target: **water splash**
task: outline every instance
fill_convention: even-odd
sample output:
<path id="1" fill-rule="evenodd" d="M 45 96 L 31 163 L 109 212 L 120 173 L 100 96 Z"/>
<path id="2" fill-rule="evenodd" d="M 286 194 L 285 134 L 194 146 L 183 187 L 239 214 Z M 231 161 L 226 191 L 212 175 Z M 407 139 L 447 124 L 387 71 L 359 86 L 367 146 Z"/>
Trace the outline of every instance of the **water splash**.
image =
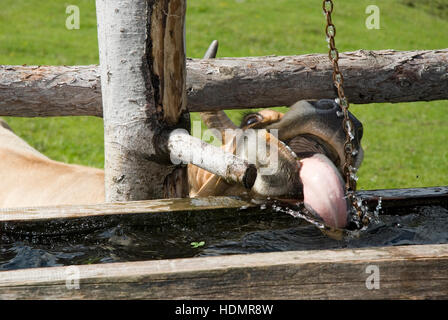
<path id="1" fill-rule="evenodd" d="M 270 206 L 272 210 L 276 212 L 285 213 L 293 217 L 307 222 L 319 230 L 328 237 L 334 240 L 342 240 L 345 236 L 346 230 L 334 228 L 327 225 L 321 220 L 311 213 L 306 207 L 303 202 L 297 201 L 293 201 L 275 200 Z"/>
<path id="2" fill-rule="evenodd" d="M 351 141 L 353 141 L 355 138 L 355 134 L 354 136 L 352 125 L 350 121 L 347 121 L 346 124 L 347 131 Z"/>
<path id="3" fill-rule="evenodd" d="M 359 178 L 356 173 L 352 173 L 351 172 L 350 177 L 353 181 L 358 181 L 359 179 Z"/>
<path id="4" fill-rule="evenodd" d="M 383 198 L 379 197 L 377 206 L 376 206 L 375 210 L 371 213 L 369 217 L 370 221 L 372 224 L 376 224 L 380 223 L 380 213 L 382 209 L 382 199 Z"/>

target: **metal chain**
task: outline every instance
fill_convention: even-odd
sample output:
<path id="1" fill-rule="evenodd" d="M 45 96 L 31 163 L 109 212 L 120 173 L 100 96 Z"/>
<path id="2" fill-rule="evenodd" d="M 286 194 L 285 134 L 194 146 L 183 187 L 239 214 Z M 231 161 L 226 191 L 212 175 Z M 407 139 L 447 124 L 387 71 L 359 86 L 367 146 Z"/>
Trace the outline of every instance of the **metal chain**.
<path id="1" fill-rule="evenodd" d="M 338 94 L 339 99 L 339 103 L 342 109 L 344 118 L 343 121 L 343 128 L 346 135 L 346 140 L 344 145 L 345 157 L 345 162 L 343 166 L 343 172 L 345 176 L 346 190 L 346 194 L 356 211 L 361 221 L 362 217 L 362 211 L 358 203 L 355 198 L 356 184 L 356 169 L 353 164 L 353 158 L 355 150 L 352 142 L 354 138 L 354 127 L 349 115 L 349 103 L 343 88 L 344 78 L 339 68 L 339 52 L 337 49 L 335 44 L 336 28 L 332 21 L 332 16 L 334 5 L 332 0 L 323 0 L 323 11 L 327 22 L 325 31 L 329 45 L 329 57 L 333 67 L 333 82 Z"/>

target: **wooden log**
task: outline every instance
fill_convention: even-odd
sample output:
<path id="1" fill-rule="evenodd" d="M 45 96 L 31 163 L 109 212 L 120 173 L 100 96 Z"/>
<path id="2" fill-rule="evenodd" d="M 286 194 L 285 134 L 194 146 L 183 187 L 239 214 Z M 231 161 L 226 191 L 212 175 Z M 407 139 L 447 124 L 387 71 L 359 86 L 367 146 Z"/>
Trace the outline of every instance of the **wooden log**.
<path id="1" fill-rule="evenodd" d="M 191 199 L 187 198 L 181 199 L 166 199 L 120 203 L 108 203 L 97 205 L 44 207 L 0 209 L 0 235 L 5 234 L 13 237 L 30 236 L 42 236 L 65 235 L 96 230 L 119 224 L 155 227 L 159 226 L 182 225 L 201 225 L 229 219 L 233 221 L 241 219 L 259 218 L 260 213 L 252 210 L 239 210 L 255 206 L 253 203 L 235 198 L 227 197 L 210 197 L 212 198 Z"/>
<path id="2" fill-rule="evenodd" d="M 95 116 L 102 117 L 101 84 L 98 66 L 0 66 L 0 115 L 4 116 L 33 117 L 72 116 Z"/>
<path id="3" fill-rule="evenodd" d="M 332 71 L 327 55 L 309 55 L 282 57 L 278 56 L 243 58 L 230 58 L 207 60 L 187 59 L 187 78 L 188 112 L 213 111 L 223 109 L 258 108 L 291 105 L 301 99 L 336 98 L 331 79 Z M 358 104 L 389 102 L 406 102 L 448 99 L 447 85 L 448 49 L 438 50 L 401 52 L 392 50 L 372 51 L 363 50 L 341 54 L 340 65 L 345 78 L 346 93 L 351 102 Z M 93 66 L 61 67 L 13 66 L 0 66 L 0 116 L 63 116 L 84 115 L 101 116 L 100 82 L 97 67 Z"/>
<path id="4" fill-rule="evenodd" d="M 281 213 L 276 215 L 275 211 L 263 210 L 240 210 L 257 207 L 254 202 L 236 198 L 223 197 L 170 199 L 114 203 L 109 203 L 94 205 L 21 208 L 0 208 L 0 233 L 15 234 L 47 234 L 60 233 L 65 230 L 63 234 L 101 228 L 111 224 L 121 223 L 128 221 L 151 226 L 188 223 L 198 225 L 227 219 L 234 220 L 242 218 L 253 218 L 258 219 L 263 217 L 277 219 L 290 216 Z M 412 207 L 430 205 L 437 205 L 448 208 L 448 187 L 437 187 L 439 188 L 405 189 L 366 191 L 359 191 L 358 193 L 372 210 L 377 206 L 379 197 L 382 199 L 382 210 L 379 214 L 408 214 Z M 291 222 L 295 219 L 291 217 Z"/>
<path id="5" fill-rule="evenodd" d="M 22 208 L 0 208 L 0 222 L 13 222 L 37 220 L 71 219 L 95 216 L 113 215 L 116 214 L 122 215 L 131 214 L 158 213 L 192 211 L 201 211 L 213 209 L 220 209 L 224 208 L 235 209 L 243 207 L 255 207 L 255 203 L 241 199 L 230 197 L 210 197 L 204 198 L 166 199 L 113 203 L 109 203 L 81 206 L 75 205 Z M 374 207 L 377 205 L 379 199 L 381 198 L 383 209 L 390 208 L 407 208 L 415 206 L 434 205 L 439 205 L 448 208 L 448 187 L 432 187 L 430 188 L 400 189 L 374 190 L 372 191 L 358 191 L 357 193 L 365 201 Z"/>
<path id="6" fill-rule="evenodd" d="M 228 108 L 253 108 L 275 106 L 289 106 L 300 100 L 329 98 L 333 99 L 337 97 L 332 81 L 332 68 L 327 55 L 306 55 L 295 57 L 232 58 L 211 60 L 203 60 L 196 64 L 189 65 L 187 81 L 189 93 L 188 110 L 201 111 L 210 111 Z M 341 55 L 339 65 L 344 76 L 344 88 L 349 100 L 353 103 L 404 102 L 448 99 L 446 88 L 448 84 L 447 69 L 448 49 L 431 51 L 398 52 L 393 50 L 377 51 L 364 51 L 348 52 Z M 206 110 L 195 102 L 205 100 L 208 104 Z"/>
<path id="7" fill-rule="evenodd" d="M 430 187 L 426 188 L 395 189 L 375 190 L 371 190 L 357 191 L 357 195 L 364 200 L 365 204 L 373 211 L 376 207 L 381 199 L 382 207 L 381 214 L 388 214 L 392 212 L 396 215 L 399 214 L 409 214 L 411 209 L 421 206 L 439 206 L 448 208 L 448 187 Z"/>
<path id="8" fill-rule="evenodd" d="M 404 246 L 363 249 L 328 250 L 282 252 L 214 257 L 89 265 L 16 270 L 0 272 L 0 299 L 7 299 L 436 299 L 448 299 L 448 245 L 423 245 L 421 246 Z M 377 280 L 379 285 L 378 290 L 368 286 L 371 275 L 370 267 L 379 272 Z M 79 289 L 74 289 L 71 285 L 74 274 L 79 275 Z"/>
<path id="9" fill-rule="evenodd" d="M 64 219 L 75 219 L 99 216 L 116 215 L 145 214 L 166 213 L 172 213 L 175 215 L 181 215 L 181 212 L 191 212 L 196 211 L 205 212 L 209 210 L 214 210 L 227 208 L 234 209 L 242 207 L 252 207 L 256 205 L 247 201 L 232 197 L 211 197 L 207 198 L 199 198 L 165 199 L 127 202 L 107 203 L 95 205 L 80 205 L 58 206 L 39 207 L 7 208 L 0 208 L 0 222 L 17 222 L 36 221 Z"/>
<path id="10" fill-rule="evenodd" d="M 176 124 L 186 105 L 185 92 L 185 55 L 184 38 L 185 0 L 135 1 L 131 2 L 122 0 L 97 0 L 98 35 L 100 52 L 102 97 L 103 95 L 105 146 L 105 177 L 106 201 L 124 201 L 163 198 L 163 180 L 174 168 L 163 163 L 164 155 L 160 153 L 155 143 L 155 139 L 163 129 Z"/>
<path id="11" fill-rule="evenodd" d="M 257 170 L 256 166 L 220 148 L 204 142 L 198 138 L 191 136 L 185 129 L 178 129 L 169 133 L 165 142 L 160 143 L 167 146 L 167 151 L 171 156 L 172 163 L 177 164 L 192 164 L 197 166 L 219 176 L 229 183 L 237 183 L 244 186 L 247 189 L 251 189 L 254 184 L 257 177 Z"/>

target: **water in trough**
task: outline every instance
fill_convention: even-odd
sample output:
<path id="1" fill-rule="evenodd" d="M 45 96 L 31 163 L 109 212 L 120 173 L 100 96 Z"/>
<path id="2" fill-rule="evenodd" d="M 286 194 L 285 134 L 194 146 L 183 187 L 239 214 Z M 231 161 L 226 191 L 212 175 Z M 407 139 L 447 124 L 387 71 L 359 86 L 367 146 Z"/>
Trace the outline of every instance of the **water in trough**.
<path id="1" fill-rule="evenodd" d="M 261 206 L 257 208 L 242 208 L 243 214 L 231 219 L 219 219 L 212 223 L 188 223 L 181 221 L 164 225 L 151 226 L 133 223 L 127 223 L 117 219 L 115 223 L 98 226 L 93 230 L 67 234 L 62 233 L 51 235 L 20 235 L 2 234 L 0 246 L 0 271 L 27 268 L 72 265 L 179 258 L 296 250 L 310 250 L 365 247 L 448 243 L 448 211 L 445 207 L 435 206 L 420 206 L 398 214 L 389 211 L 387 215 L 380 215 L 378 221 L 369 225 L 364 231 L 348 231 L 341 240 L 335 240 L 326 236 L 314 225 L 302 219 L 292 217 L 276 207 Z"/>

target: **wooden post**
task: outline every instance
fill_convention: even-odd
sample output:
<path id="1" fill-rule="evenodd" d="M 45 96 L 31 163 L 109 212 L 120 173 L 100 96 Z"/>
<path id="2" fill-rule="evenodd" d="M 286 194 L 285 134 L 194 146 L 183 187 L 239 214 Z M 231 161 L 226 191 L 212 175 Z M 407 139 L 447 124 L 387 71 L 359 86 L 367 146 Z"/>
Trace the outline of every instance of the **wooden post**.
<path id="1" fill-rule="evenodd" d="M 96 0 L 103 106 L 105 145 L 105 176 L 106 202 L 127 201 L 162 198 L 164 178 L 174 169 L 166 162 L 166 158 L 155 143 L 155 138 L 167 127 L 176 125 L 182 113 L 186 110 L 184 25 L 186 6 L 185 0 L 132 1 L 118 0 Z"/>

